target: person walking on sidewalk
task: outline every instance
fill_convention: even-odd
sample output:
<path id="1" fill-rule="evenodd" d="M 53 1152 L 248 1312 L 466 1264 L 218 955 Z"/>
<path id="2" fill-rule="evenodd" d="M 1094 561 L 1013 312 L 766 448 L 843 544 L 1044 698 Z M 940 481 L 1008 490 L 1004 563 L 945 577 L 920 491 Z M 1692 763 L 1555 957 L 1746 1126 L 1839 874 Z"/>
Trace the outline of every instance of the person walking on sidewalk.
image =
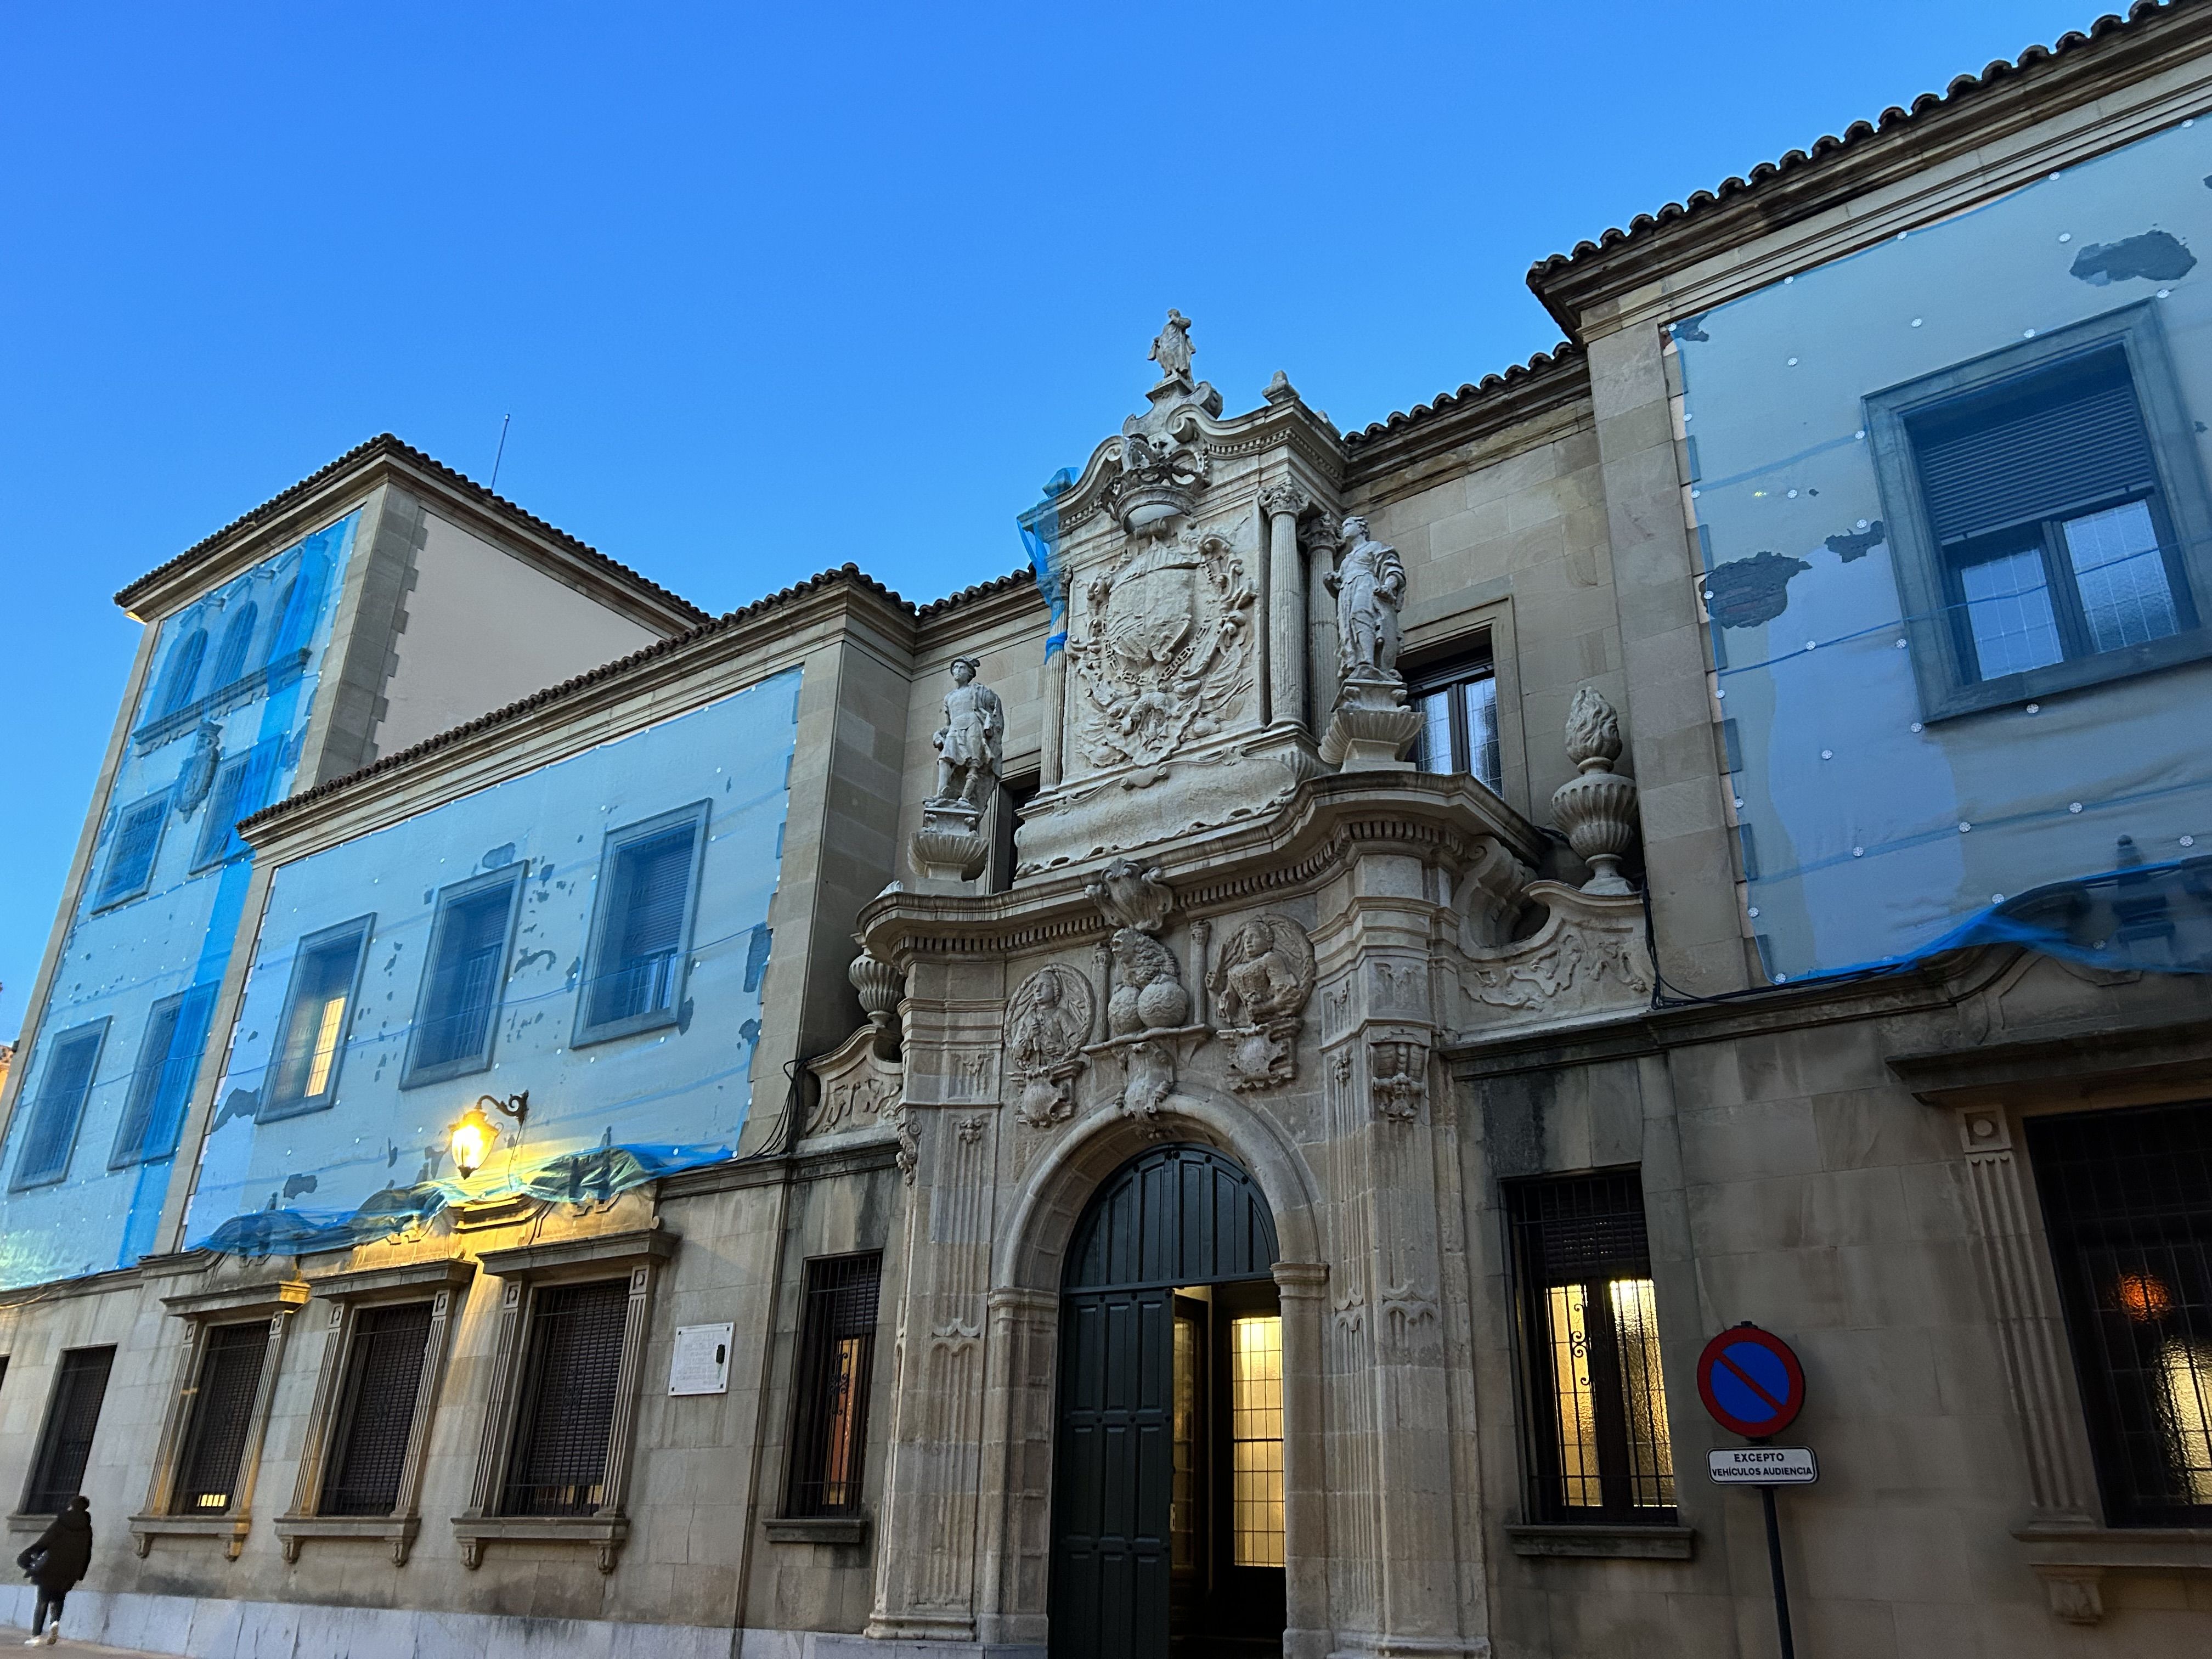
<path id="1" fill-rule="evenodd" d="M 88 1499 L 80 1495 L 72 1498 L 70 1505 L 18 1559 L 18 1564 L 38 1586 L 39 1595 L 31 1634 L 26 1646 L 52 1645 L 58 1640 L 58 1624 L 67 1593 L 88 1570 L 93 1539 Z"/>

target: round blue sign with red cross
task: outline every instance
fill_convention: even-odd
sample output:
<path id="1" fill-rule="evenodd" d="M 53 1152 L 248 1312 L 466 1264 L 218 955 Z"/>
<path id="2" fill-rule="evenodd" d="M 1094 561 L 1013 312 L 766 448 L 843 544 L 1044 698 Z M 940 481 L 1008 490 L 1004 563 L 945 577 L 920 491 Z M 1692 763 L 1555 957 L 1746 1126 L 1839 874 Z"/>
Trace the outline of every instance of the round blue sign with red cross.
<path id="1" fill-rule="evenodd" d="M 1796 1354 L 1779 1337 L 1747 1322 L 1723 1331 L 1708 1342 L 1698 1358 L 1696 1373 L 1699 1395 L 1708 1412 L 1723 1427 L 1749 1439 L 1770 1437 L 1788 1427 L 1802 1410 L 1805 1391 L 1804 1376 Z"/>

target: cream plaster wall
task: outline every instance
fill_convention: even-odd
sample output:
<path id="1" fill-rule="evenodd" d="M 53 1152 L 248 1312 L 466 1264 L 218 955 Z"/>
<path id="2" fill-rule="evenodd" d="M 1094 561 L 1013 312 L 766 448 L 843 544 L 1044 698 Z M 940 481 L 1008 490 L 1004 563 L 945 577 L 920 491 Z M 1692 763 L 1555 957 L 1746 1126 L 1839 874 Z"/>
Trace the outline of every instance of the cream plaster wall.
<path id="1" fill-rule="evenodd" d="M 658 635 L 432 512 L 427 514 L 383 695 L 386 706 L 374 733 L 375 753 L 386 755 L 650 644 Z"/>

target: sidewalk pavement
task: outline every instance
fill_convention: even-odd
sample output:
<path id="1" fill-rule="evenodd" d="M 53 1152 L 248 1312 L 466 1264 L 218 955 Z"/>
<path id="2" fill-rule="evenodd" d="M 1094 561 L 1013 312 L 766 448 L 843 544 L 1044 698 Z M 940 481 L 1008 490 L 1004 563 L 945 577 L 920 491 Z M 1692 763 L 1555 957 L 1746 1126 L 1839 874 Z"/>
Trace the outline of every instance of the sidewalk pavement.
<path id="1" fill-rule="evenodd" d="M 0 1656 L 10 1650 L 51 1653 L 57 1656 L 65 1655 L 122 1656 L 125 1659 L 173 1659 L 173 1656 L 152 1656 L 137 1650 L 129 1650 L 85 1642 L 71 1641 L 66 1634 L 53 1647 L 32 1650 L 22 1647 L 30 1634 L 27 1629 L 0 1624 Z"/>

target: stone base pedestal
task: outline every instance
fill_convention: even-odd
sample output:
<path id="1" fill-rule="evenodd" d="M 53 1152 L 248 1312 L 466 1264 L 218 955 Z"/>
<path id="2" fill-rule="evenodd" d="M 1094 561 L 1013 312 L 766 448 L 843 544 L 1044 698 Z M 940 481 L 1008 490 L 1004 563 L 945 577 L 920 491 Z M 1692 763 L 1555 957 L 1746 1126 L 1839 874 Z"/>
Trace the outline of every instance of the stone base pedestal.
<path id="1" fill-rule="evenodd" d="M 1334 713 L 1319 748 L 1320 759 L 1345 771 L 1364 769 L 1413 769 L 1412 763 L 1401 757 L 1419 733 L 1419 713 L 1406 706 L 1404 682 L 1394 674 L 1387 678 L 1355 678 L 1344 682 Z"/>
<path id="2" fill-rule="evenodd" d="M 922 827 L 912 836 L 909 850 L 911 861 L 919 878 L 918 890 L 927 892 L 968 892 L 988 863 L 988 845 L 980 832 L 982 811 L 963 801 L 930 801 L 924 803 Z"/>

